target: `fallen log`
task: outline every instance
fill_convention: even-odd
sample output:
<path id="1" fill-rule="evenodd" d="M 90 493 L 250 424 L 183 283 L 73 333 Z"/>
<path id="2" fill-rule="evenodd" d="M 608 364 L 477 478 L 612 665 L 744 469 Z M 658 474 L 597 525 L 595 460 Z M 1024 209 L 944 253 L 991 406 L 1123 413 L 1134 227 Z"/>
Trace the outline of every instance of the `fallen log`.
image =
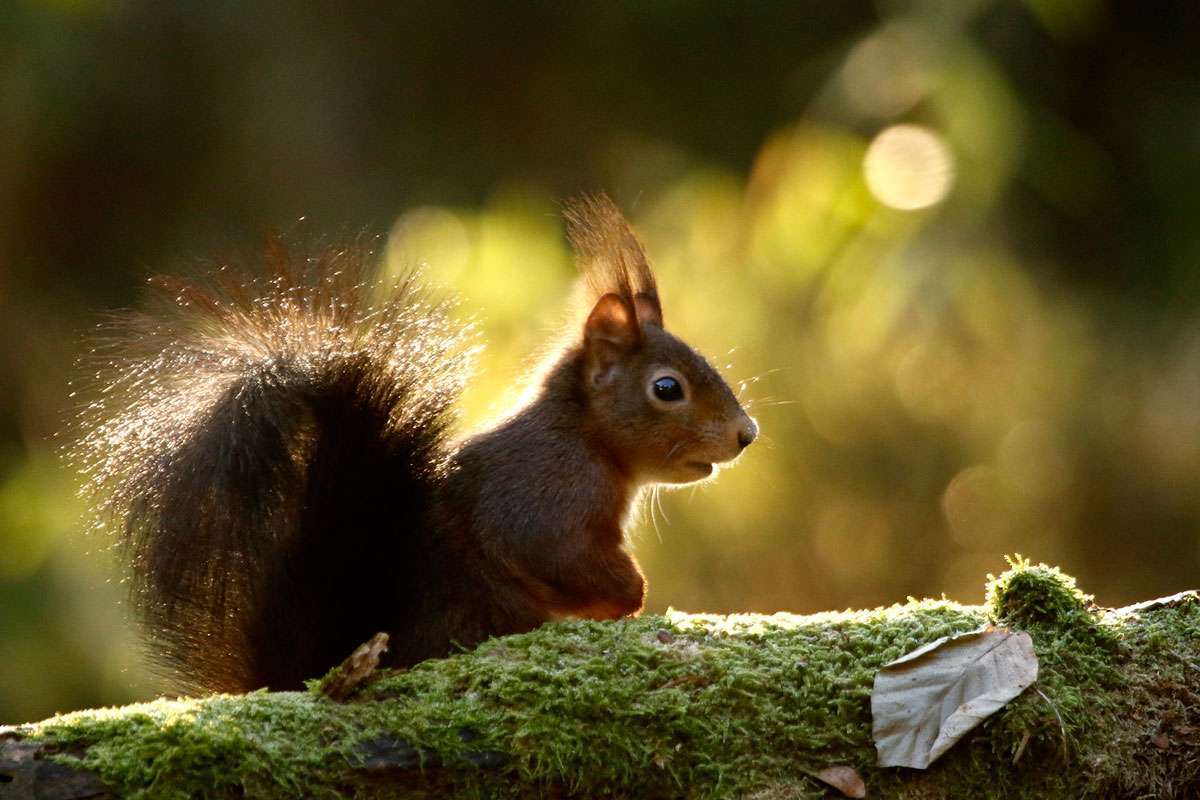
<path id="1" fill-rule="evenodd" d="M 476 649 L 398 673 L 378 672 L 332 700 L 314 680 L 311 691 L 159 700 L 120 708 L 79 711 L 34 724 L 0 728 L 0 798 L 197 797 L 688 797 L 811 798 L 838 796 L 829 775 L 860 776 L 869 798 L 1031 797 L 1168 798 L 1200 795 L 1200 601 L 1194 592 L 1119 610 L 1098 608 L 1059 570 L 1018 560 L 1006 574 L 992 580 L 983 606 L 928 599 L 877 610 L 810 615 L 696 615 L 673 612 L 610 623 L 565 620 L 527 634 L 490 640 Z M 931 641 L 990 623 L 1030 633 L 1040 666 L 1036 683 L 975 729 L 926 770 L 877 767 L 869 701 L 878 668 Z"/>

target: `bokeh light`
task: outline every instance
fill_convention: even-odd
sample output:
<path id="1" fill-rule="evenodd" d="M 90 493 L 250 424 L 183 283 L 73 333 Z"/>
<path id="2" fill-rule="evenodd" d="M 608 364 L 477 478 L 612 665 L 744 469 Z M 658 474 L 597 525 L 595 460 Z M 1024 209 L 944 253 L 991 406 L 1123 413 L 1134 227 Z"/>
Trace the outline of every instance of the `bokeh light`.
<path id="1" fill-rule="evenodd" d="M 943 138 L 930 129 L 918 125 L 902 124 L 889 127 L 878 134 L 867 149 L 863 163 L 865 178 L 872 193 L 883 204 L 896 209 L 909 211 L 926 208 L 943 200 L 952 187 L 954 179 L 954 165 L 950 151 Z"/>
<path id="2" fill-rule="evenodd" d="M 911 23 L 888 24 L 855 46 L 846 58 L 840 78 L 847 105 L 861 114 L 878 118 L 889 119 L 908 111 L 925 97 L 931 89 L 936 78 L 932 63 L 934 47 L 934 40 L 929 32 Z"/>

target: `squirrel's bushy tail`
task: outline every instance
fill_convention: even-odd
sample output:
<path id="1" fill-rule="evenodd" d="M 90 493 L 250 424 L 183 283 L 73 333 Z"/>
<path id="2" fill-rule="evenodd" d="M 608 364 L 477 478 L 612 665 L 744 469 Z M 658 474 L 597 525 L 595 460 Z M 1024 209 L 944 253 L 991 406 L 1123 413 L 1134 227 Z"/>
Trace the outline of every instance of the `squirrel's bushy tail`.
<path id="1" fill-rule="evenodd" d="M 102 524 L 115 525 L 133 568 L 134 590 L 163 661 L 194 688 L 224 691 L 298 688 L 304 679 L 317 677 L 378 630 L 389 628 L 388 612 L 414 606 L 401 575 L 421 562 L 424 532 L 446 454 L 444 441 L 450 408 L 469 369 L 463 330 L 447 321 L 444 307 L 426 300 L 410 278 L 387 286 L 369 281 L 371 251 L 361 244 L 294 262 L 284 246 L 268 247 L 267 268 L 246 282 L 222 268 L 200 283 L 166 286 L 166 309 L 124 316 L 103 327 L 98 347 L 100 395 L 82 412 L 83 434 L 74 451 L 88 479 Z"/>

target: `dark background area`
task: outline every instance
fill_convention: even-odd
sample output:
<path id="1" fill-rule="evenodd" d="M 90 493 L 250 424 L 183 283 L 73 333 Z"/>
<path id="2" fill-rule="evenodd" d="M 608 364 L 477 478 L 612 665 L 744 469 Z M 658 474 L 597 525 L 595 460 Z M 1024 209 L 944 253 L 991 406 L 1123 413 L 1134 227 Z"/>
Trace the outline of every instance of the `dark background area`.
<path id="1" fill-rule="evenodd" d="M 673 493 L 642 523 L 635 545 L 651 579 L 650 610 L 795 611 L 888 604 L 916 594 L 979 602 L 985 576 L 1013 552 L 1060 564 L 1103 604 L 1115 605 L 1200 585 L 1200 65 L 1192 5 L 1079 0 L 793 3 L 160 3 L 23 0 L 0 10 L 0 723 L 153 695 L 104 532 L 87 534 L 76 474 L 57 455 L 70 423 L 86 330 L 112 308 L 136 306 L 146 275 L 189 269 L 199 258 L 254 251 L 271 230 L 330 237 L 365 230 L 385 236 L 381 270 L 421 261 L 479 317 L 489 348 L 464 410 L 471 421 L 495 411 L 567 297 L 573 273 L 558 219 L 559 201 L 581 191 L 608 190 L 629 213 L 659 269 L 669 324 L 747 385 L 765 439 L 714 484 Z"/>

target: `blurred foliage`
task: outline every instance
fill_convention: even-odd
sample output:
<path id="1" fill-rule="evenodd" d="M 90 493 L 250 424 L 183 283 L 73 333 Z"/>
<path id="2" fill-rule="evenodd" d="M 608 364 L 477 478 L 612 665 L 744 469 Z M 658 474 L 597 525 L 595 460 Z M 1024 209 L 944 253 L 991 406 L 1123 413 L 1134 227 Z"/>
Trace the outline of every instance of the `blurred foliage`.
<path id="1" fill-rule="evenodd" d="M 104 309 L 137 304 L 137 284 L 152 271 L 187 270 L 196 257 L 252 250 L 266 231 L 382 231 L 387 268 L 424 263 L 479 321 L 489 348 L 464 408 L 471 422 L 501 411 L 547 333 L 559 325 L 572 278 L 557 201 L 578 191 L 608 189 L 634 220 L 659 271 L 669 326 L 720 364 L 758 417 L 765 437 L 715 483 L 665 494 L 640 527 L 636 548 L 650 578 L 649 609 L 803 611 L 889 603 L 910 594 L 980 601 L 984 575 L 1015 550 L 1064 567 L 1113 605 L 1200 584 L 1200 225 L 1200 72 L 1186 7 L 1075 0 L 900 0 L 815 4 L 689 2 L 577 4 L 104 3 L 97 0 L 24 0 L 0 10 L 0 376 L 0 722 L 152 694 L 106 541 L 83 537 L 73 475 L 56 460 L 56 434 L 69 420 L 72 364 Z"/>

